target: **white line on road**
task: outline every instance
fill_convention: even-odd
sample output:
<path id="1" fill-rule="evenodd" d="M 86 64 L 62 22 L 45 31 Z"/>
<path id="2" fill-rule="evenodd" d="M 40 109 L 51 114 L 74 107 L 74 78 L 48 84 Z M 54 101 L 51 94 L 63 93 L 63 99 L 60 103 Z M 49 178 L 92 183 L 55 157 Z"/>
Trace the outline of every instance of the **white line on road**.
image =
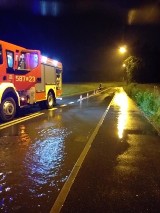
<path id="1" fill-rule="evenodd" d="M 48 109 L 51 111 L 57 110 L 59 108 L 50 108 L 52 109 Z"/>
<path id="2" fill-rule="evenodd" d="M 40 116 L 44 114 L 45 113 L 36 113 L 32 114 L 28 116 L 26 116 L 22 118 L 17 119 L 9 122 L 10 123 L 5 123 L 1 125 L 0 126 L 0 130 L 5 128 L 9 127 L 18 123 L 20 123 L 27 120 Z"/>
<path id="3" fill-rule="evenodd" d="M 68 105 L 64 104 L 62 105 L 60 105 L 60 107 L 64 107 Z"/>
<path id="4" fill-rule="evenodd" d="M 82 164 L 91 146 L 91 145 L 95 138 L 106 116 L 110 107 L 111 103 L 111 101 L 109 105 L 110 106 L 108 106 L 98 123 L 95 129 L 92 134 L 83 150 L 74 166 L 67 180 L 61 190 L 50 212 L 51 213 L 59 213 L 64 203 L 71 188 L 79 171 Z"/>
<path id="5" fill-rule="evenodd" d="M 60 97 L 58 98 L 55 99 L 61 100 L 64 98 Z"/>

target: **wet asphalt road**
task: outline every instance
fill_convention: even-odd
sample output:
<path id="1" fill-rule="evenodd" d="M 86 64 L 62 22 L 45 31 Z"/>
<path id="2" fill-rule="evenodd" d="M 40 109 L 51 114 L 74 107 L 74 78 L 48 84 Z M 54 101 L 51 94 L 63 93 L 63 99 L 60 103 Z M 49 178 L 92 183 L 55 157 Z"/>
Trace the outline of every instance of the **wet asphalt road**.
<path id="1" fill-rule="evenodd" d="M 66 199 L 61 207 L 61 200 L 64 195 L 57 200 L 57 207 L 55 204 L 53 209 L 55 212 L 68 213 L 115 213 L 119 212 L 128 213 L 144 213 L 148 212 L 152 213 L 156 213 L 160 212 L 160 137 L 157 132 L 153 127 L 138 109 L 131 99 L 130 100 L 122 90 L 121 92 L 116 94 L 107 114 L 86 156 L 74 181 Z"/>
<path id="2" fill-rule="evenodd" d="M 114 89 L 88 98 L 92 93 L 79 96 L 65 98 L 61 101 L 59 101 L 55 109 L 51 110 L 44 110 L 40 111 L 36 106 L 30 109 L 24 110 L 18 118 L 12 122 L 0 124 L 0 212 L 45 212 L 49 212 L 53 205 L 62 187 L 66 181 L 74 165 L 85 146 L 88 140 L 111 100 Z M 82 100 L 77 100 L 80 98 L 85 98 Z"/>

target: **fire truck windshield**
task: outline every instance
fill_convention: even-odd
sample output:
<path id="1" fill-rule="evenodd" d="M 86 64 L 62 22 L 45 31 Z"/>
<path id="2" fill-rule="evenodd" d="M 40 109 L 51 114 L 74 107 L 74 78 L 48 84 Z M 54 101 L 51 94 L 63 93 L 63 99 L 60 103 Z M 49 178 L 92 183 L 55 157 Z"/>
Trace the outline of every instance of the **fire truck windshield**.
<path id="1" fill-rule="evenodd" d="M 0 44 L 0 64 L 4 63 L 3 62 L 2 57 L 2 46 Z"/>
<path id="2" fill-rule="evenodd" d="M 18 69 L 23 70 L 31 70 L 38 66 L 38 53 L 32 52 L 22 52 L 19 58 Z"/>

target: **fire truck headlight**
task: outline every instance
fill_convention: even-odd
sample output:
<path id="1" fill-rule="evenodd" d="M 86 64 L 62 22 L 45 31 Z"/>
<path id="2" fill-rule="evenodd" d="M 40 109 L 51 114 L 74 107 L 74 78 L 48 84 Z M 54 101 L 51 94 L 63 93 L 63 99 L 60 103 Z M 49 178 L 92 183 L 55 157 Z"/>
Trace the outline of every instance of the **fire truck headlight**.
<path id="1" fill-rule="evenodd" d="M 20 98 L 20 102 L 21 106 L 23 106 L 27 104 L 28 102 L 27 97 L 25 96 L 21 96 Z"/>

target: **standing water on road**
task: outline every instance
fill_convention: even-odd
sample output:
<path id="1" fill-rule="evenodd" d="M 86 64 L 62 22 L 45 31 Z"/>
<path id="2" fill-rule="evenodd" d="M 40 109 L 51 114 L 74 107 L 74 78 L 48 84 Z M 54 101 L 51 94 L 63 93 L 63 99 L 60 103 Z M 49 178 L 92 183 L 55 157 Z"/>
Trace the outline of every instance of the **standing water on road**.
<path id="1" fill-rule="evenodd" d="M 54 111 L 44 111 L 45 113 L 41 116 L 4 129 L 0 131 L 0 208 L 1 212 L 49 212 L 58 194 L 69 175 L 75 163 L 96 125 L 111 99 L 106 95 L 101 95 L 71 106 L 60 108 Z"/>
<path id="2" fill-rule="evenodd" d="M 0 165 L 1 169 L 0 178 L 0 196 L 3 195 L 0 199 L 0 209 L 5 212 L 11 211 L 11 208 L 14 211 L 22 210 L 22 209 L 26 210 L 30 208 L 34 210 L 35 201 L 38 208 L 40 209 L 43 202 L 43 198 L 45 197 L 45 204 L 47 204 L 47 201 L 53 192 L 52 190 L 53 186 L 58 190 L 62 183 L 65 181 L 66 177 L 62 174 L 63 176 L 59 178 L 59 174 L 61 169 L 60 165 L 62 165 L 65 157 L 65 148 L 64 143 L 65 139 L 69 133 L 66 128 L 56 128 L 53 125 L 44 129 L 44 125 L 40 127 L 38 124 L 32 131 L 24 125 L 20 125 L 17 130 L 13 128 L 12 136 L 5 136 L 1 137 L 0 147 Z M 47 192 L 45 189 L 47 186 Z M 25 203 L 23 202 L 25 197 Z M 27 132 L 28 130 L 30 134 Z"/>

